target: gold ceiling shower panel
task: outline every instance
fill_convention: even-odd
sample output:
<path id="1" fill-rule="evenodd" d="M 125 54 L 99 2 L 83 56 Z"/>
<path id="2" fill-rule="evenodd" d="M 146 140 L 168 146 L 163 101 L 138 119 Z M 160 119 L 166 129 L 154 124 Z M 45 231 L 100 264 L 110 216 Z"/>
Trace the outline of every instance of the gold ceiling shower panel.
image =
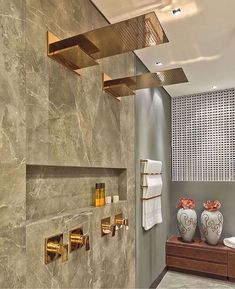
<path id="1" fill-rule="evenodd" d="M 153 88 L 165 86 L 175 84 L 189 82 L 182 68 L 173 69 L 162 71 L 155 73 L 145 73 L 145 74 L 128 77 L 120 78 L 118 79 L 104 80 L 103 84 L 103 88 L 106 92 L 115 97 L 121 97 L 129 95 L 135 95 L 134 91 L 136 90 L 148 88 Z M 126 92 L 130 92 L 127 95 Z"/>
<path id="2" fill-rule="evenodd" d="M 79 74 L 79 69 L 96 65 L 98 65 L 99 64 L 82 49 L 77 45 L 70 48 L 61 49 L 57 51 L 53 52 L 50 52 L 50 46 L 51 44 L 59 41 L 59 38 L 58 38 L 50 32 L 48 30 L 47 38 L 48 36 L 48 56 L 56 61 L 61 64 L 65 66 L 69 69 Z"/>
<path id="3" fill-rule="evenodd" d="M 61 63 L 73 71 L 86 67 L 99 64 L 95 60 L 144 48 L 161 44 L 168 42 L 168 40 L 158 19 L 155 13 L 153 12 L 143 15 L 117 23 L 113 24 L 81 34 L 61 40 L 49 32 L 48 35 L 48 56 Z"/>

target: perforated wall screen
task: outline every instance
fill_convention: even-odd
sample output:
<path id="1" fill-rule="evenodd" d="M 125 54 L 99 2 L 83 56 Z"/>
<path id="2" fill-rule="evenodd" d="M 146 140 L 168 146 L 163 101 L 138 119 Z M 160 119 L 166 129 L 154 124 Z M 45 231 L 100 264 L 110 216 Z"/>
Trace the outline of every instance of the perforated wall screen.
<path id="1" fill-rule="evenodd" d="M 235 181 L 235 89 L 226 89 L 228 90 L 217 91 L 187 96 L 172 98 L 172 181 Z"/>

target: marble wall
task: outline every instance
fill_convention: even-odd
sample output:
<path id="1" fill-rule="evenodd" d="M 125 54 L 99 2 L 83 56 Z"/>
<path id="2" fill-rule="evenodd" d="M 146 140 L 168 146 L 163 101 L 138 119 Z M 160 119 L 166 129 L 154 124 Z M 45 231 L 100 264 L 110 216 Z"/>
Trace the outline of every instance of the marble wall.
<path id="1" fill-rule="evenodd" d="M 25 226 L 26 212 L 25 175 L 26 170 L 25 157 L 25 73 L 24 65 L 25 59 L 25 3 L 21 0 L 15 0 L 7 1 L 1 0 L 0 3 L 0 185 L 0 288 L 23 288 L 25 285 Z"/>
<path id="2" fill-rule="evenodd" d="M 47 57 L 47 30 L 62 38 L 70 36 L 106 25 L 106 21 L 89 0 L 0 0 L 0 100 L 0 182 L 0 288 L 128 288 L 135 287 L 135 189 L 134 156 L 135 129 L 134 120 L 134 97 L 126 97 L 120 103 L 102 91 L 102 71 L 113 77 L 132 75 L 135 71 L 135 56 L 131 53 L 101 60 L 100 65 L 82 70 L 80 77 Z M 44 265 L 44 246 L 45 238 L 62 233 L 67 243 L 69 230 L 81 226 L 91 237 L 91 250 L 86 252 L 84 248 L 69 254 L 69 261 L 65 263 L 58 260 L 48 265 Z M 101 237 L 100 223 L 102 218 L 111 216 L 114 222 L 114 215 L 122 212 L 130 220 L 130 231 L 121 230 L 114 236 Z M 105 181 L 108 193 L 112 195 L 119 192 L 122 201 L 102 208 L 91 207 L 94 182 Z"/>

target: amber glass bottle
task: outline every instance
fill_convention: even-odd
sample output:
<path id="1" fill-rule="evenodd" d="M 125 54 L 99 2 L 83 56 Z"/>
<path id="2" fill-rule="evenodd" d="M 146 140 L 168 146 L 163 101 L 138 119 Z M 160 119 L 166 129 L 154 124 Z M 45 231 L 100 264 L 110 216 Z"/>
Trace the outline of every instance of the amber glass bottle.
<path id="1" fill-rule="evenodd" d="M 105 205 L 105 183 L 101 183 L 101 190 L 100 201 L 100 205 L 103 206 Z"/>
<path id="2" fill-rule="evenodd" d="M 96 183 L 95 196 L 95 207 L 97 207 L 101 206 L 101 185 L 100 183 Z"/>
<path id="3" fill-rule="evenodd" d="M 103 183 L 103 187 L 102 196 L 102 203 L 104 207 L 105 204 L 105 183 Z"/>

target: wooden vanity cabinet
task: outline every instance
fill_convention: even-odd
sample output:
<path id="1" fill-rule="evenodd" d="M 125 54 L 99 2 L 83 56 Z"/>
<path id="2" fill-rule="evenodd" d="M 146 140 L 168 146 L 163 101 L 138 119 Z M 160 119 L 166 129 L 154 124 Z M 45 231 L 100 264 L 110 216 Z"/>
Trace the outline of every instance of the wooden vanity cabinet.
<path id="1" fill-rule="evenodd" d="M 235 280 L 235 250 L 231 249 L 228 248 L 228 277 L 231 278 L 234 282 Z"/>
<path id="2" fill-rule="evenodd" d="M 235 279 L 235 250 L 230 249 L 221 243 L 215 246 L 208 245 L 206 242 L 196 238 L 193 243 L 186 243 L 182 242 L 178 236 L 171 236 L 168 240 L 166 244 L 166 263 L 168 268 L 172 270 L 176 270 L 206 275 L 225 279 L 229 278 L 233 282 Z"/>

